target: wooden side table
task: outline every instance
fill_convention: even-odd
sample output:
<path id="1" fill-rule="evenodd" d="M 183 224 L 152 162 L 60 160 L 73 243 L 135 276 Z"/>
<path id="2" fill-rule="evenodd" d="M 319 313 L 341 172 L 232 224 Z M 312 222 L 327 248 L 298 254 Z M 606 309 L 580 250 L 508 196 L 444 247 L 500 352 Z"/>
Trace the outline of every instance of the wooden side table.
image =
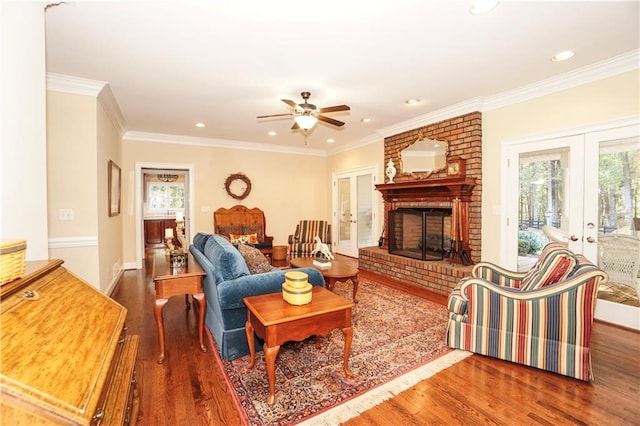
<path id="1" fill-rule="evenodd" d="M 281 292 L 248 297 L 243 299 L 246 306 L 248 318 L 245 327 L 251 358 L 249 368 L 253 368 L 255 361 L 255 349 L 254 332 L 264 340 L 264 349 L 269 387 L 269 394 L 266 402 L 271 405 L 275 402 L 275 360 L 281 344 L 288 341 L 301 341 L 312 336 L 325 335 L 334 329 L 340 328 L 344 334 L 345 338 L 343 368 L 346 375 L 351 376 L 348 364 L 353 333 L 351 315 L 354 304 L 322 287 L 314 286 L 312 290 L 312 299 L 311 303 L 299 306 L 290 304 L 283 299 Z"/>
<path id="2" fill-rule="evenodd" d="M 206 302 L 202 283 L 205 273 L 192 255 L 188 252 L 188 262 L 186 266 L 176 268 L 172 267 L 168 258 L 163 250 L 155 250 L 152 274 L 155 286 L 156 298 L 154 309 L 154 314 L 158 330 L 160 353 L 157 362 L 161 365 L 165 359 L 165 337 L 162 311 L 169 298 L 176 295 L 184 295 L 188 310 L 191 306 L 188 297 L 190 294 L 197 303 L 199 344 L 202 351 L 207 352 L 203 337 L 204 323 L 204 318 L 206 310 Z"/>

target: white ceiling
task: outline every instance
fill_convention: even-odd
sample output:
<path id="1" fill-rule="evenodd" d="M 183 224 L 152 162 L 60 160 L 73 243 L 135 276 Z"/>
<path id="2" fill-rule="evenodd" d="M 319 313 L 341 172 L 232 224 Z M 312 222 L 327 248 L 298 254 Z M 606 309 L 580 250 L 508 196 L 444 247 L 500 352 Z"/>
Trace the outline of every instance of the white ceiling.
<path id="1" fill-rule="evenodd" d="M 392 126 L 471 99 L 499 94 L 582 68 L 640 48 L 640 2 L 586 2 L 504 1 L 488 15 L 476 16 L 467 13 L 472 1 L 369 0 L 279 1 L 250 0 L 238 1 L 193 0 L 189 1 L 104 1 L 70 2 L 46 9 L 47 72 L 108 82 L 124 117 L 126 131 L 205 138 L 217 143 L 249 142 L 297 147 L 305 146 L 301 131 L 291 131 L 292 117 L 256 120 L 257 115 L 291 112 L 281 98 L 302 102 L 300 91 L 311 91 L 311 102 L 319 107 L 348 104 L 352 111 L 326 114 L 347 124 L 341 129 L 320 122 L 308 136 L 308 148 L 329 149 L 381 137 Z M 576 50 L 576 56 L 567 62 L 550 62 L 551 55 L 566 49 Z M 423 100 L 414 106 L 404 104 L 409 97 Z M 206 128 L 195 128 L 196 121 L 206 123 Z M 360 122 L 365 116 L 374 119 L 369 123 Z M 327 138 L 335 139 L 333 146 L 326 143 Z"/>

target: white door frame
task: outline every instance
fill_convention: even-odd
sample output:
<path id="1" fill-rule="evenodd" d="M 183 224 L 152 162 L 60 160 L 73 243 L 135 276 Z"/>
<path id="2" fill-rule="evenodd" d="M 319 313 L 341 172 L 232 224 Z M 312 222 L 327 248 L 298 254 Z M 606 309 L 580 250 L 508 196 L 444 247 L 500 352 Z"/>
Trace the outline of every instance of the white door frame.
<path id="1" fill-rule="evenodd" d="M 134 204 L 135 208 L 136 238 L 136 268 L 141 269 L 143 265 L 144 253 L 144 220 L 142 208 L 142 195 L 144 191 L 143 169 L 174 169 L 187 170 L 189 178 L 188 183 L 188 214 L 185 215 L 189 229 L 189 237 L 195 235 L 194 210 L 195 167 L 195 164 L 173 163 L 162 163 L 136 162 L 135 167 L 135 197 Z"/>
<path id="2" fill-rule="evenodd" d="M 372 232 L 379 229 L 378 224 L 379 197 L 375 194 L 376 190 L 378 165 L 373 165 L 363 166 L 351 169 L 336 171 L 332 173 L 332 241 L 334 241 L 334 250 L 338 253 L 353 257 L 358 257 L 358 242 L 357 223 L 353 224 L 352 228 L 350 244 L 346 249 L 339 246 L 339 229 L 340 221 L 338 213 L 339 204 L 337 183 L 338 179 L 345 178 L 353 179 L 360 175 L 365 175 L 370 174 L 372 177 L 372 194 L 371 198 L 372 204 L 372 224 L 371 222 Z M 357 212 L 357 194 L 351 193 L 351 210 Z"/>
<path id="3" fill-rule="evenodd" d="M 517 205 L 517 198 L 515 205 L 515 216 L 514 207 L 509 205 L 513 199 L 513 195 L 519 192 L 517 187 L 518 177 L 517 162 L 513 163 L 513 152 L 519 146 L 532 143 L 543 144 L 547 141 L 581 134 L 585 140 L 589 141 L 597 132 L 608 131 L 614 131 L 618 128 L 635 125 L 639 132 L 640 118 L 635 116 L 572 128 L 550 133 L 507 139 L 503 140 L 501 146 L 501 164 L 506 172 L 501 175 L 501 216 L 504 220 L 505 226 L 500 227 L 500 253 L 501 265 L 514 270 L 517 263 L 513 261 L 514 250 L 509 251 L 510 244 L 516 240 L 518 222 Z M 596 306 L 595 318 L 626 327 L 640 330 L 640 308 L 598 299 Z M 592 159 L 593 151 L 582 155 Z M 589 201 L 586 201 L 587 205 L 580 204 L 583 208 L 590 209 Z M 593 150 L 592 144 L 585 144 L 587 150 Z M 537 149 L 542 149 L 540 145 L 536 145 Z"/>

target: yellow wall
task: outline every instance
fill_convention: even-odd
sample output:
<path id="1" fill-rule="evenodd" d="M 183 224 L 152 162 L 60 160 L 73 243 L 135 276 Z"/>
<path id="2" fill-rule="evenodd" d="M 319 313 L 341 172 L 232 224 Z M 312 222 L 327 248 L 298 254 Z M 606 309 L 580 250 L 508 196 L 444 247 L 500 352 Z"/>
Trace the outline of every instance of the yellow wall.
<path id="1" fill-rule="evenodd" d="M 286 245 L 288 235 L 294 233 L 296 224 L 302 219 L 329 219 L 330 192 L 326 183 L 327 161 L 325 156 L 253 151 L 241 149 L 231 149 L 181 143 L 157 143 L 142 141 L 131 141 L 124 139 L 123 145 L 123 220 L 124 262 L 128 264 L 136 261 L 136 210 L 134 188 L 136 163 L 181 164 L 193 165 L 195 176 L 193 207 L 195 232 L 213 232 L 213 211 L 221 207 L 229 208 L 237 204 L 259 208 L 265 212 L 267 235 L 273 236 L 275 245 Z M 238 172 L 244 173 L 252 181 L 252 191 L 243 201 L 233 199 L 225 191 L 224 182 L 228 175 Z M 202 212 L 207 207 L 211 208 L 209 212 Z M 176 142 L 181 142 L 177 136 Z"/>
<path id="2" fill-rule="evenodd" d="M 112 113 L 106 112 L 105 107 L 111 106 L 112 95 L 108 86 L 103 89 L 98 98 L 97 121 L 97 152 L 95 169 L 97 170 L 97 195 L 92 201 L 97 207 L 98 234 L 100 287 L 103 292 L 113 285 L 123 267 L 122 253 L 123 245 L 122 222 L 123 224 L 122 201 L 120 215 L 109 217 L 108 174 L 109 159 L 121 167 L 121 157 L 122 145 L 120 136 L 117 126 L 112 120 Z"/>
<path id="3" fill-rule="evenodd" d="M 90 96 L 48 91 L 47 96 L 47 170 L 48 192 L 48 219 L 49 239 L 57 244 L 58 248 L 49 249 L 49 258 L 63 258 L 68 269 L 100 289 L 100 277 L 97 253 L 98 226 L 97 209 L 97 175 L 96 171 L 97 105 L 96 99 Z M 73 220 L 59 220 L 59 209 L 69 209 L 73 211 Z M 88 242 L 81 246 L 73 242 L 74 247 L 64 247 L 64 241 L 77 241 L 84 238 Z"/>
<path id="4" fill-rule="evenodd" d="M 636 70 L 559 92 L 483 113 L 483 183 L 482 216 L 482 251 L 483 259 L 495 262 L 500 261 L 500 230 L 501 222 L 499 214 L 493 214 L 493 210 L 499 211 L 502 201 L 500 195 L 501 181 L 502 177 L 500 164 L 502 140 L 514 138 L 556 132 L 566 129 L 623 118 L 640 115 L 640 105 L 639 92 L 640 72 Z"/>

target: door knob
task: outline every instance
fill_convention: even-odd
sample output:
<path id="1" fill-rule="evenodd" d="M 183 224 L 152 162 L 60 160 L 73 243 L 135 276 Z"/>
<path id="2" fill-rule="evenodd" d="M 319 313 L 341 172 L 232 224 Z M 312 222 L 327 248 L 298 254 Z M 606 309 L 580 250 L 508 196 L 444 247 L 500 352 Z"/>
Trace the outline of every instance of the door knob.
<path id="1" fill-rule="evenodd" d="M 590 237 L 587 238 L 587 242 L 592 243 L 596 242 L 595 241 L 595 239 L 594 238 L 590 236 Z"/>
<path id="2" fill-rule="evenodd" d="M 570 240 L 576 242 L 574 241 L 578 241 L 580 239 L 577 236 L 573 235 L 571 235 Z"/>

